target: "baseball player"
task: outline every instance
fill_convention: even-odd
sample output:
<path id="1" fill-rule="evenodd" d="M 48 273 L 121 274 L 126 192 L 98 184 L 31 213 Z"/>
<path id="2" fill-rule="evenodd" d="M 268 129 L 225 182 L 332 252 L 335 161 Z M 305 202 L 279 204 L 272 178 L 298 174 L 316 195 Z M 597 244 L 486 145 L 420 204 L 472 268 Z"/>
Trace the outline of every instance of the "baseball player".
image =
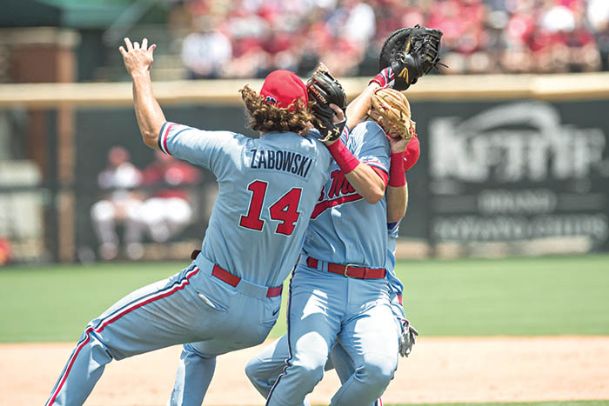
<path id="1" fill-rule="evenodd" d="M 285 368 L 268 394 L 267 405 L 301 405 L 307 395 L 321 379 L 328 356 L 335 344 L 339 343 L 353 362 L 355 370 L 333 397 L 332 405 L 369 405 L 382 394 L 392 377 L 397 365 L 398 347 L 398 327 L 391 309 L 385 268 L 387 251 L 387 215 L 385 199 L 370 199 L 359 193 L 361 186 L 352 183 L 350 173 L 354 166 L 366 165 L 372 168 L 384 187 L 388 185 L 390 143 L 381 127 L 375 121 L 364 121 L 336 143 L 345 143 L 345 155 L 352 154 L 348 159 L 337 159 L 332 169 L 332 178 L 324 187 L 309 227 L 299 262 L 291 280 L 287 340 L 289 355 Z M 391 145 L 399 144 L 402 152 L 413 133 L 408 132 L 406 140 L 391 138 Z M 403 163 L 403 153 L 391 157 Z M 405 191 L 405 184 L 391 184 L 396 187 Z M 410 110 L 402 112 L 407 115 L 410 123 Z"/>
<path id="2" fill-rule="evenodd" d="M 286 71 L 275 71 L 267 75 L 259 95 L 247 86 L 242 91 L 242 97 L 250 117 L 250 126 L 262 134 L 258 140 L 227 131 L 205 131 L 167 121 L 152 91 L 150 73 L 155 45 L 149 47 L 146 38 L 141 44 L 125 39 L 125 47 L 120 47 L 126 68 L 132 78 L 135 112 L 144 143 L 152 148 L 212 171 L 219 182 L 219 192 L 201 248 L 189 266 L 175 275 L 130 293 L 88 324 L 53 388 L 46 405 L 81 405 L 87 398 L 109 362 L 176 344 L 197 342 L 185 348 L 181 361 L 183 368 L 189 368 L 192 362 L 197 363 L 196 389 L 185 394 L 179 373 L 170 404 L 201 404 L 213 374 L 217 355 L 258 344 L 265 339 L 276 320 L 281 300 L 282 283 L 296 261 L 301 248 L 304 235 L 322 186 L 328 177 L 331 155 L 322 142 L 307 134 L 312 116 L 307 107 L 308 96 L 305 84 L 295 75 Z M 339 114 L 328 126 L 343 119 Z M 338 135 L 333 127 L 328 135 Z M 333 105 L 336 113 L 343 113 Z M 336 140 L 330 136 L 328 143 Z"/>
<path id="3" fill-rule="evenodd" d="M 400 353 L 407 356 L 413 346 L 415 331 L 406 324 L 401 299 L 403 286 L 395 274 L 395 246 L 397 235 L 398 222 L 405 213 L 407 198 L 407 192 L 404 172 L 415 164 L 419 154 L 418 150 L 419 144 L 415 134 L 409 142 L 404 139 L 396 140 L 391 138 L 391 164 L 390 177 L 386 195 L 388 216 L 382 224 L 388 224 L 385 233 L 389 232 L 386 267 L 390 271 L 387 275 L 392 308 L 394 316 L 394 322 L 405 334 L 400 336 Z M 285 366 L 285 360 L 289 358 L 288 336 L 284 336 L 267 348 L 259 355 L 250 361 L 246 367 L 246 374 L 257 389 L 265 398 L 269 395 L 271 388 L 277 377 Z M 325 366 L 326 371 L 335 367 L 344 385 L 356 372 L 354 362 L 340 344 L 336 344 L 332 349 L 330 357 Z M 370 106 L 369 100 L 374 91 L 380 87 L 374 80 L 366 91 L 352 102 L 347 109 L 350 114 L 348 123 L 356 123 L 367 113 Z M 335 397 L 332 404 L 344 404 Z M 384 338 L 385 342 L 390 342 L 392 335 Z M 344 208 L 342 214 L 343 218 L 348 210 Z M 365 404 L 362 399 L 361 403 L 343 403 L 346 404 Z M 384 343 L 378 343 L 381 348 Z M 390 127 L 386 125 L 386 132 Z M 311 223 L 312 228 L 316 223 Z M 393 213 L 393 217 L 388 213 Z"/>

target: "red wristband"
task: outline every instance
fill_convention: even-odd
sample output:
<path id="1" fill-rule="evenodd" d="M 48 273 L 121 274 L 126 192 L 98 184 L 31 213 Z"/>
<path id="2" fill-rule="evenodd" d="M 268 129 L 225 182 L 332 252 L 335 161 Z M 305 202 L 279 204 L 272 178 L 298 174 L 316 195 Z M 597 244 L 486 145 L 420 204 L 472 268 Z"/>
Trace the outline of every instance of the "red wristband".
<path id="1" fill-rule="evenodd" d="M 404 160 L 405 152 L 399 152 L 397 153 L 392 153 L 390 159 L 390 166 L 389 181 L 388 185 L 391 187 L 402 187 L 406 185 L 406 180 L 404 164 Z"/>
<path id="2" fill-rule="evenodd" d="M 347 174 L 354 170 L 358 166 L 360 162 L 346 147 L 340 139 L 331 145 L 327 147 L 332 156 L 344 174 Z"/>

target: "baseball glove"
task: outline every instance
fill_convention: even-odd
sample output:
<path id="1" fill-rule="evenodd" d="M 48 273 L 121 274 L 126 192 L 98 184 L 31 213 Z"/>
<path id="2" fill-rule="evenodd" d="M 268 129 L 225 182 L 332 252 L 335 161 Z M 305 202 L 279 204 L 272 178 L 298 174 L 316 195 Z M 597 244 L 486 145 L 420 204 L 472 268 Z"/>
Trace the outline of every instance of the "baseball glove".
<path id="1" fill-rule="evenodd" d="M 314 124 L 321 134 L 321 141 L 331 141 L 337 139 L 341 134 L 346 124 L 346 120 L 339 123 L 334 123 L 334 119 L 335 113 L 329 105 L 334 104 L 344 111 L 346 107 L 346 96 L 343 88 L 336 78 L 335 79 L 324 65 L 320 64 L 307 83 L 307 87 L 309 98 L 312 102 L 312 112 L 316 119 Z"/>
<path id="2" fill-rule="evenodd" d="M 375 91 L 371 98 L 371 107 L 368 114 L 370 118 L 377 122 L 383 129 L 387 135 L 393 138 L 402 138 L 408 141 L 415 135 L 416 131 L 415 122 L 411 120 L 411 114 L 410 105 L 404 93 L 398 91 L 390 88 L 380 88 Z"/>
<path id="3" fill-rule="evenodd" d="M 393 88 L 399 90 L 405 90 L 411 85 L 417 82 L 418 78 L 428 73 L 439 64 L 445 66 L 447 65 L 440 64 L 439 54 L 441 38 L 443 34 L 440 30 L 426 28 L 416 24 L 414 27 L 398 29 L 391 34 L 384 43 L 382 47 L 379 59 L 379 71 L 390 67 L 395 77 L 395 81 Z"/>

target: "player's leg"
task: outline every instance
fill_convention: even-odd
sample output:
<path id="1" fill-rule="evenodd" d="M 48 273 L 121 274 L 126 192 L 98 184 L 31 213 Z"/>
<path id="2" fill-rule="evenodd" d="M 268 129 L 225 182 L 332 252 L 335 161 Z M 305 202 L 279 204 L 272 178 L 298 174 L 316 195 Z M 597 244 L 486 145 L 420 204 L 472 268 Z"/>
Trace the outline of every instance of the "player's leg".
<path id="1" fill-rule="evenodd" d="M 273 385 L 285 367 L 289 354 L 287 335 L 283 335 L 282 337 L 264 348 L 263 351 L 251 359 L 247 364 L 245 368 L 245 373 L 252 384 L 266 400 Z"/>
<path id="2" fill-rule="evenodd" d="M 344 325 L 339 337 L 339 342 L 352 360 L 355 370 L 351 376 L 341 387 L 332 400 L 332 405 L 367 406 L 374 403 L 382 395 L 392 378 L 397 367 L 398 355 L 398 334 L 396 321 L 388 302 L 384 304 L 376 304 Z"/>
<path id="3" fill-rule="evenodd" d="M 214 374 L 216 363 L 216 356 L 208 356 L 197 351 L 195 347 L 191 344 L 185 344 L 182 351 L 176 375 L 176 380 L 170 397 L 169 404 L 171 406 L 201 405 Z"/>
<path id="4" fill-rule="evenodd" d="M 330 358 L 326 366 L 326 371 L 333 369 L 335 369 L 342 385 L 355 373 L 355 368 L 353 362 L 347 352 L 343 348 L 340 343 L 337 343 L 330 354 Z M 371 404 L 371 406 L 381 406 L 382 402 L 380 398 Z"/>
<path id="5" fill-rule="evenodd" d="M 352 361 L 348 354 L 338 342 L 337 343 L 330 354 L 329 360 L 328 364 L 332 365 L 336 372 L 342 384 L 343 384 L 352 376 L 355 371 L 355 369 Z"/>
<path id="6" fill-rule="evenodd" d="M 267 405 L 302 405 L 306 397 L 322 378 L 330 349 L 334 346 L 344 311 L 344 298 L 346 290 L 345 278 L 336 277 L 332 274 L 309 270 L 308 268 L 299 266 L 291 282 L 290 299 L 288 313 L 288 344 L 290 355 L 285 369 L 275 383 L 268 396 Z"/>
<path id="7" fill-rule="evenodd" d="M 47 405 L 81 405 L 86 399 L 101 376 L 106 365 L 114 359 L 120 359 L 191 340 L 206 328 L 205 323 L 214 323 L 204 312 L 204 307 L 196 292 L 192 287 L 192 282 L 199 272 L 198 268 L 191 266 L 183 271 L 167 279 L 142 288 L 122 299 L 96 319 L 89 323 L 54 386 Z"/>
<path id="8" fill-rule="evenodd" d="M 203 400 L 214 373 L 216 356 L 232 351 L 257 345 L 263 342 L 276 322 L 281 300 L 281 296 L 267 297 L 265 289 L 262 297 L 238 293 L 233 287 L 213 278 L 206 288 L 198 293 L 210 307 L 210 311 L 221 315 L 222 324 L 209 339 L 189 343 L 184 345 L 177 371 L 175 384 L 171 396 L 170 405 L 200 405 Z M 224 296 L 228 291 L 229 297 Z"/>

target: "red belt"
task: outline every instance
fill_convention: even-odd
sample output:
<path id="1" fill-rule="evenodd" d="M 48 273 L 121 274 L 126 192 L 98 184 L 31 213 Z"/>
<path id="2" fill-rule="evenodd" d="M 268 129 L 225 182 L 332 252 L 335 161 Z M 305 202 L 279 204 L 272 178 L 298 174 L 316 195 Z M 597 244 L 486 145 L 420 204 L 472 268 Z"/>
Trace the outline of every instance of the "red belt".
<path id="1" fill-rule="evenodd" d="M 238 276 L 234 275 L 228 271 L 224 269 L 218 265 L 214 264 L 212 271 L 212 276 L 213 276 L 230 285 L 236 288 L 242 279 Z M 281 296 L 283 288 L 283 286 L 268 287 L 266 295 L 268 298 L 273 297 Z M 194 250 L 190 257 L 194 259 L 198 256 L 199 250 Z"/>
<path id="2" fill-rule="evenodd" d="M 384 279 L 387 271 L 383 268 L 374 268 L 358 267 L 350 264 L 344 265 L 342 264 L 328 263 L 327 268 L 328 272 L 343 275 L 343 276 L 358 279 Z M 306 262 L 308 267 L 317 268 L 319 261 L 316 259 L 311 257 L 307 257 Z"/>

